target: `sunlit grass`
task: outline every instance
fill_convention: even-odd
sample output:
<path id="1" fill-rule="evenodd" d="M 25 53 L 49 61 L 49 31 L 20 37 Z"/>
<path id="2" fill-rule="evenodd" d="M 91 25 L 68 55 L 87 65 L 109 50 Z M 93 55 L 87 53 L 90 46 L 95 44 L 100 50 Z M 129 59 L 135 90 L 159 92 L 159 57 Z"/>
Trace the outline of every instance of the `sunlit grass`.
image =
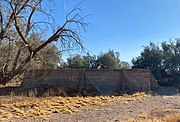
<path id="1" fill-rule="evenodd" d="M 33 93 L 31 93 L 32 97 L 20 96 L 16 96 L 12 95 L 6 96 L 1 96 L 0 99 L 0 120 L 4 120 L 16 118 L 38 117 L 47 117 L 54 113 L 59 113 L 72 114 L 79 111 L 80 109 L 87 110 L 95 110 L 95 106 L 104 106 L 109 105 L 115 103 L 121 103 L 128 104 L 129 102 L 141 100 L 146 97 L 150 96 L 150 95 L 143 92 L 138 92 L 131 95 L 126 94 L 119 96 L 96 96 L 92 97 L 92 96 L 83 97 L 79 96 L 71 97 L 51 96 L 49 96 L 48 97 L 49 93 L 46 94 L 48 96 L 40 98 L 36 97 Z M 166 115 L 162 118 L 154 118 L 146 113 L 141 113 L 143 114 L 138 115 L 138 121 L 137 118 L 127 118 L 126 121 L 129 122 L 176 122 L 180 121 L 180 114 L 176 114 Z M 169 109 L 168 110 L 164 110 L 167 114 L 168 112 L 166 111 L 171 111 Z M 117 122 L 119 121 L 120 122 L 122 120 L 117 120 Z M 164 111 L 160 111 L 158 112 L 162 112 Z"/>
<path id="2" fill-rule="evenodd" d="M 8 119 L 13 118 L 30 117 L 43 116 L 47 116 L 52 114 L 53 113 L 62 113 L 71 114 L 78 111 L 79 108 L 83 108 L 87 110 L 93 108 L 93 106 L 103 106 L 111 104 L 117 102 L 121 102 L 128 103 L 128 102 L 144 98 L 147 94 L 138 92 L 132 95 L 114 96 L 99 96 L 91 97 L 93 96 L 83 97 L 79 96 L 73 97 L 49 97 L 39 98 L 35 97 L 15 96 L 6 96 L 0 97 L 0 120 Z"/>
<path id="3" fill-rule="evenodd" d="M 166 117 L 166 121 L 169 122 L 180 122 L 180 112 L 179 114 L 169 115 Z"/>

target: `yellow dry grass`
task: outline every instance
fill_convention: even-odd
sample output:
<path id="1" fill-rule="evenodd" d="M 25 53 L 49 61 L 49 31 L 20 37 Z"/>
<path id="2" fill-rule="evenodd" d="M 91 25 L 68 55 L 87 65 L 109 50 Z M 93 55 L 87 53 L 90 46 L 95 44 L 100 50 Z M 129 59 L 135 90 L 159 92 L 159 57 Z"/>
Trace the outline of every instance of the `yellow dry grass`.
<path id="1" fill-rule="evenodd" d="M 166 122 L 180 122 L 180 113 L 176 113 L 178 114 L 171 115 L 167 115 L 165 118 Z"/>
<path id="2" fill-rule="evenodd" d="M 140 115 L 139 114 L 139 119 L 132 118 L 128 118 L 127 117 L 126 122 L 180 122 L 180 113 L 173 114 L 167 115 L 163 116 L 165 117 L 156 118 L 152 118 L 154 117 L 147 115 L 149 114 L 144 113 Z M 163 112 L 162 110 L 161 112 Z"/>
<path id="3" fill-rule="evenodd" d="M 77 96 L 75 97 L 49 97 L 41 98 L 33 97 L 13 96 L 6 96 L 0 97 L 0 120 L 2 120 L 14 118 L 19 118 L 24 117 L 24 118 L 28 117 L 45 116 L 51 115 L 53 113 L 61 113 L 59 112 L 70 114 L 74 112 L 78 111 L 79 108 L 83 108 L 88 110 L 93 108 L 94 105 L 102 106 L 104 105 L 108 105 L 117 102 L 122 102 L 127 103 L 130 101 L 139 100 L 148 95 L 142 92 L 139 92 L 132 95 L 114 96 L 102 96 L 90 97 L 92 96 L 84 97 Z"/>

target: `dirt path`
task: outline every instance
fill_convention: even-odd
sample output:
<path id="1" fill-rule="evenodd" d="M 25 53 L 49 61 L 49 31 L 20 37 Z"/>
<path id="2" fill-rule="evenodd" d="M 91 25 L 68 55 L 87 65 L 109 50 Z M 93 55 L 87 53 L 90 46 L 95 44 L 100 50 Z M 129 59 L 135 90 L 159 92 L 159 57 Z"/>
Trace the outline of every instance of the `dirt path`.
<path id="1" fill-rule="evenodd" d="M 52 120 L 58 122 L 58 121 L 79 122 L 106 122 L 125 121 L 131 118 L 139 119 L 152 118 L 150 117 L 157 118 L 162 117 L 166 114 L 174 113 L 175 112 L 179 112 L 180 114 L 180 96 L 155 96 L 149 96 L 151 97 L 147 97 L 142 100 L 136 101 L 131 101 L 127 103 L 118 103 L 103 107 L 98 107 L 98 106 L 93 110 L 81 110 L 81 111 L 77 113 L 72 115 L 56 114 L 52 116 L 47 120 Z"/>
<path id="2" fill-rule="evenodd" d="M 104 106 L 99 106 L 87 107 L 79 109 L 79 111 L 72 114 L 66 114 L 60 113 L 51 115 L 50 117 L 38 118 L 31 118 L 23 119 L 11 120 L 11 122 L 116 122 L 127 121 L 131 122 L 135 119 L 139 121 L 142 120 L 146 121 L 149 120 L 149 121 L 158 118 L 162 118 L 167 115 L 178 113 L 180 113 L 180 95 L 166 96 L 168 95 L 157 95 L 155 96 L 148 96 L 138 100 L 133 101 L 119 102 Z"/>

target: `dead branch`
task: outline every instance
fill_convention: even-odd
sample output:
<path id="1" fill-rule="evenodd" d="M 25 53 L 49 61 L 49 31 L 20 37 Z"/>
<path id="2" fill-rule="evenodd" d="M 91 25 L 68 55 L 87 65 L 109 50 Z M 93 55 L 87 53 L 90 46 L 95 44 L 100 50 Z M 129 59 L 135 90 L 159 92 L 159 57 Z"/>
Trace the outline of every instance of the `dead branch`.
<path id="1" fill-rule="evenodd" d="M 44 0 L 5 0 L 2 2 L 6 3 L 4 7 L 8 8 L 8 14 L 6 11 L 0 10 L 0 38 L 1 42 L 5 43 L 5 47 L 7 42 L 10 44 L 11 43 L 8 39 L 12 38 L 16 40 L 11 44 L 14 46 L 8 48 L 8 51 L 3 50 L 5 53 L 2 65 L 0 61 L 0 67 L 2 67 L 0 70 L 0 84 L 6 84 L 9 80 L 18 75 L 24 72 L 29 66 L 32 61 L 37 55 L 43 49 L 54 42 L 60 42 L 60 46 L 65 48 L 61 50 L 72 50 L 78 47 L 83 48 L 80 31 L 81 29 L 85 30 L 87 24 L 82 21 L 85 19 L 78 14 L 79 8 L 76 8 L 72 10 L 67 14 L 65 22 L 60 26 L 56 29 L 53 28 L 54 20 L 52 14 L 44 10 L 42 5 L 41 5 Z M 48 29 L 53 29 L 53 32 L 50 37 L 38 44 L 36 42 L 36 46 L 33 46 L 31 37 L 34 33 L 43 34 L 42 32 L 47 28 L 44 27 L 48 27 Z M 35 13 L 40 13 L 44 15 L 45 19 L 34 20 L 33 17 L 37 14 Z"/>

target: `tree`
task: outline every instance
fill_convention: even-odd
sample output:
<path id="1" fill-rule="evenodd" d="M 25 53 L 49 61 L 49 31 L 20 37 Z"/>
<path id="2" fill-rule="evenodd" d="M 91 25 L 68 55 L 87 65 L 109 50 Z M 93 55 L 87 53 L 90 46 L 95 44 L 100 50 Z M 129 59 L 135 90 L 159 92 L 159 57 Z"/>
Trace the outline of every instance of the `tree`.
<path id="1" fill-rule="evenodd" d="M 96 56 L 93 56 L 88 53 L 86 55 L 82 56 L 84 64 L 84 68 L 89 69 L 94 69 L 96 66 Z"/>
<path id="2" fill-rule="evenodd" d="M 131 66 L 127 63 L 129 62 L 127 62 L 122 61 L 121 63 L 120 56 L 119 52 L 114 52 L 113 50 L 109 50 L 109 51 L 105 53 L 101 53 L 97 56 L 97 60 L 96 62 L 97 64 L 101 64 L 107 67 L 113 69 L 124 68 L 128 68 Z"/>
<path id="3" fill-rule="evenodd" d="M 78 54 L 74 56 L 68 58 L 67 60 L 68 68 L 77 69 L 90 69 L 95 67 L 95 57 L 90 55 L 88 52 L 87 55 L 82 56 Z"/>
<path id="4" fill-rule="evenodd" d="M 57 69 L 59 67 L 59 63 L 62 59 L 61 58 L 61 54 L 60 52 L 55 45 L 51 44 L 49 44 L 38 53 L 37 54 L 32 61 L 30 67 L 34 69 L 48 69 L 52 68 L 53 69 Z"/>
<path id="5" fill-rule="evenodd" d="M 61 60 L 61 56 L 60 52 L 54 44 L 50 44 L 48 45 L 39 52 L 37 54 L 33 60 L 31 62 L 29 68 L 32 69 L 44 69 L 55 68 L 59 67 L 59 63 Z M 8 46 L 9 45 L 5 44 L 0 48 L 1 53 L 0 56 L 0 65 L 1 65 L 0 67 L 2 67 L 2 65 L 4 61 L 3 62 L 5 56 L 4 55 L 8 50 Z M 30 42 L 34 45 L 36 45 L 40 43 L 43 43 L 43 41 L 39 40 L 37 38 L 31 41 L 33 42 Z M 11 50 L 16 50 L 16 45 L 12 44 L 11 45 Z M 12 58 L 14 54 L 15 56 L 15 52 L 11 52 L 11 56 Z M 21 58 L 25 57 L 27 55 L 21 55 Z M 12 66 L 9 66 L 9 68 L 12 68 Z M 16 62 L 19 63 L 21 62 Z M 11 57 L 10 59 L 12 59 Z"/>
<path id="6" fill-rule="evenodd" d="M 114 50 L 109 50 L 108 52 L 104 53 L 101 52 L 97 57 L 97 58 L 96 60 L 96 56 L 93 56 L 88 53 L 87 54 L 82 56 L 78 54 L 77 54 L 74 56 L 69 57 L 67 60 L 67 66 L 68 68 L 79 69 L 95 69 L 99 67 L 97 66 L 104 66 L 102 67 L 107 68 L 118 69 L 122 68 L 126 69 L 131 67 L 130 66 L 129 63 L 124 61 L 120 61 L 119 56 L 120 54 L 117 52 L 112 51 Z"/>
<path id="7" fill-rule="evenodd" d="M 77 13 L 79 9 L 74 9 L 67 14 L 64 24 L 58 27 L 54 27 L 54 21 L 52 12 L 52 8 L 49 7 L 48 1 L 44 0 L 1 0 L 0 3 L 0 43 L 1 51 L 6 52 L 3 54 L 1 53 L 2 57 L 0 66 L 0 84 L 5 84 L 18 75 L 24 73 L 31 63 L 37 57 L 38 53 L 50 44 L 54 42 L 59 42 L 59 46 L 62 50 L 66 50 L 71 49 L 74 47 L 83 47 L 81 41 L 80 34 L 78 31 L 79 27 L 83 28 L 87 25 L 83 22 L 83 18 Z M 35 45 L 31 43 L 33 39 L 32 39 L 34 34 L 41 35 L 44 41 L 42 43 Z M 45 34 L 43 34 L 48 30 L 48 35 L 51 34 L 48 38 Z"/>
<path id="8" fill-rule="evenodd" d="M 161 43 L 161 47 L 153 43 L 150 43 L 150 45 L 145 47 L 144 48 L 144 49 L 139 56 L 132 60 L 133 67 L 136 68 L 145 68 L 150 69 L 157 80 L 161 81 L 167 79 L 171 79 L 171 81 L 173 81 L 180 77 L 180 41 L 179 39 L 175 39 L 174 41 L 171 40 L 167 42 L 166 41 Z"/>
<path id="9" fill-rule="evenodd" d="M 120 66 L 120 68 L 125 69 L 130 69 L 130 64 L 129 63 L 125 61 L 121 61 Z"/>
<path id="10" fill-rule="evenodd" d="M 132 60 L 133 68 L 145 68 L 150 69 L 153 73 L 156 79 L 163 79 L 164 77 L 164 72 L 162 70 L 162 61 L 163 57 L 162 50 L 155 44 L 151 42 L 149 46 L 144 47 L 144 50 L 139 54 L 141 55 L 136 58 Z"/>
<path id="11" fill-rule="evenodd" d="M 80 69 L 84 68 L 83 60 L 81 56 L 77 54 L 76 56 L 71 57 L 67 59 L 69 69 L 70 68 L 76 69 L 80 68 Z"/>
<path id="12" fill-rule="evenodd" d="M 162 46 L 163 54 L 163 65 L 164 71 L 165 69 L 169 77 L 173 77 L 177 75 L 179 75 L 180 71 L 180 40 L 178 39 L 174 39 L 177 41 L 173 42 L 172 41 L 168 42 L 163 42 L 161 46 Z"/>

